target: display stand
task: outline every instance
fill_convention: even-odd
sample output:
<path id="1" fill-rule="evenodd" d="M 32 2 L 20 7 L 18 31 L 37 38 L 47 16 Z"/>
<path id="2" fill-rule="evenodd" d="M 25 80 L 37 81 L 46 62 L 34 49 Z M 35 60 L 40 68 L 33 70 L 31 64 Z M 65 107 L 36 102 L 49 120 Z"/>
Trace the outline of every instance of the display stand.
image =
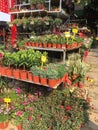
<path id="1" fill-rule="evenodd" d="M 0 75 L 7 78 L 18 80 L 21 81 L 28 83 L 37 84 L 35 85 L 40 85 L 41 87 L 41 85 L 45 87 L 49 87 L 55 89 L 61 84 L 63 83 L 64 85 L 65 81 L 65 80 L 64 76 L 61 81 L 56 83 L 56 85 L 52 87 L 47 84 L 45 85 L 40 83 L 36 83 L 32 81 L 20 79 L 21 78 L 17 79 L 12 76 L 8 77 L 5 75 Z"/>
<path id="2" fill-rule="evenodd" d="M 63 53 L 62 60 L 64 62 L 65 62 L 66 56 L 66 52 L 75 50 L 79 50 L 79 49 L 82 45 L 79 46 L 74 48 L 67 49 L 69 48 L 63 48 L 59 49 L 55 48 L 48 48 L 36 47 L 32 47 L 26 46 L 26 48 L 33 48 L 35 50 L 40 50 L 48 51 L 52 52 L 50 51 L 62 52 Z"/>

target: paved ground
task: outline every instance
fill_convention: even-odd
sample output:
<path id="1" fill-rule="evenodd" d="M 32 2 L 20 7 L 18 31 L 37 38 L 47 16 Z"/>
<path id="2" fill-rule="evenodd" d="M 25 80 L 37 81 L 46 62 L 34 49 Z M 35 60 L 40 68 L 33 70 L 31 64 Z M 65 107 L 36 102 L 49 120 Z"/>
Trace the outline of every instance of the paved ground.
<path id="1" fill-rule="evenodd" d="M 91 52 L 90 50 L 89 54 L 87 58 L 87 61 L 86 62 L 91 65 L 91 69 L 88 74 L 89 77 L 94 80 L 94 82 L 88 83 L 88 81 L 85 82 L 86 86 L 86 88 L 88 95 L 90 98 L 90 103 L 92 107 L 92 108 L 90 112 L 90 120 L 88 125 L 84 128 L 81 130 L 98 130 L 98 47 L 91 49 Z"/>

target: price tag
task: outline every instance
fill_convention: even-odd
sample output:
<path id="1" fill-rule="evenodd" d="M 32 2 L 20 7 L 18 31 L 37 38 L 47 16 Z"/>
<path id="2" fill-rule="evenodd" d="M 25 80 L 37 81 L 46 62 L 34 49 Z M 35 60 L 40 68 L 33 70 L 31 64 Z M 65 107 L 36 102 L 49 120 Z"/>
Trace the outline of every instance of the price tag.
<path id="1" fill-rule="evenodd" d="M 9 102 L 8 103 L 12 101 L 11 100 L 10 98 L 4 98 L 4 102 L 7 102 L 5 103 Z"/>
<path id="2" fill-rule="evenodd" d="M 73 86 L 70 90 L 71 93 L 73 93 L 75 89 Z"/>
<path id="3" fill-rule="evenodd" d="M 72 31 L 74 34 L 78 33 L 78 29 L 74 29 L 76 28 L 72 29 Z"/>
<path id="4" fill-rule="evenodd" d="M 8 103 L 12 102 L 11 101 L 11 99 L 9 98 L 4 98 L 4 101 L 6 104 L 8 110 Z"/>
<path id="5" fill-rule="evenodd" d="M 41 56 L 41 60 L 44 64 L 46 61 L 46 56 L 41 55 L 43 56 Z"/>

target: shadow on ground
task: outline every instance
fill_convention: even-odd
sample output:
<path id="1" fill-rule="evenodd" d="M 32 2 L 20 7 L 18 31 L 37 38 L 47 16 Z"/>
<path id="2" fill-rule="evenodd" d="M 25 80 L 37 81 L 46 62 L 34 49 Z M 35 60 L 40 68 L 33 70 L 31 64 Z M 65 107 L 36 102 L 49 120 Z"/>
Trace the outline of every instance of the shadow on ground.
<path id="1" fill-rule="evenodd" d="M 80 130 L 98 130 L 98 125 L 97 125 L 91 121 L 89 121 L 89 123 L 83 128 Z"/>

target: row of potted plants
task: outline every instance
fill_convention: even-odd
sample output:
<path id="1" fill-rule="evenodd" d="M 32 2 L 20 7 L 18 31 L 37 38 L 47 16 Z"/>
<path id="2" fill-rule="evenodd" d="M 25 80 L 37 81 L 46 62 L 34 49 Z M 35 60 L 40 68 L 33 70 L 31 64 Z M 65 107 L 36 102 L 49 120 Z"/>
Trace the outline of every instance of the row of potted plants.
<path id="1" fill-rule="evenodd" d="M 31 9 L 32 10 L 45 9 L 45 5 L 44 7 L 45 3 L 46 0 L 30 0 L 26 1 L 28 0 L 24 0 L 22 1 L 18 1 L 18 4 L 21 4 L 19 5 L 24 4 L 24 6 L 27 2 L 29 6 L 30 4 L 29 11 Z M 28 8 L 27 6 L 27 9 L 25 5 L 25 8 L 20 8 L 16 7 L 10 8 L 10 12 L 14 12 L 18 11 L 27 10 Z"/>
<path id="2" fill-rule="evenodd" d="M 49 64 L 48 61 L 47 57 L 47 53 L 45 52 L 42 53 L 38 51 L 34 51 L 33 49 L 30 49 L 26 50 L 21 50 L 17 52 L 12 52 L 14 53 L 9 52 L 1 53 L 1 60 L 0 73 L 2 76 L 11 77 L 16 78 L 14 79 L 19 79 L 27 81 L 30 81 L 36 83 L 40 83 L 47 86 L 53 87 L 64 80 L 65 79 L 63 79 L 66 73 L 66 69 L 65 71 L 66 65 L 64 64 L 59 64 L 57 65 L 53 64 Z M 48 84 L 49 79 L 55 79 L 53 86 Z M 42 81 L 41 78 L 45 78 L 46 79 L 45 83 L 40 82 Z M 37 80 L 33 77 L 36 75 L 40 80 L 36 81 Z M 45 60 L 43 62 L 42 58 L 43 56 Z"/>
<path id="3" fill-rule="evenodd" d="M 32 38 L 28 39 L 21 40 L 17 40 L 17 45 L 20 47 L 24 48 L 24 46 L 40 47 L 47 48 L 65 48 L 69 49 L 70 48 L 74 48 L 82 45 L 83 43 L 83 41 L 84 39 L 80 37 L 76 37 L 73 39 L 72 37 L 68 38 L 68 41 L 64 34 L 57 35 L 55 34 L 50 34 L 52 35 L 37 36 L 33 35 Z"/>
<path id="4" fill-rule="evenodd" d="M 2 76 L 11 77 L 16 78 L 14 79 L 19 79 L 31 82 L 38 84 L 45 85 L 51 87 L 57 87 L 61 82 L 65 82 L 69 84 L 74 83 L 84 82 L 87 71 L 88 73 L 89 67 L 81 59 L 81 55 L 77 54 L 73 54 L 72 56 L 69 56 L 68 60 L 66 63 L 58 64 L 52 64 L 54 63 L 49 64 L 47 61 L 47 53 L 44 52 L 43 55 L 40 53 L 39 52 L 34 53 L 34 51 L 35 50 L 29 49 L 31 50 L 23 50 L 16 53 L 15 52 L 11 54 L 12 53 L 6 52 L 3 56 L 3 57 L 1 61 L 3 66 L 0 66 L 0 71 Z M 44 57 L 44 63 L 42 60 L 41 54 Z M 51 86 L 50 84 L 53 80 L 53 84 Z M 51 79 L 52 79 L 50 82 L 49 84 L 49 81 Z M 28 52 L 29 54 L 29 56 L 28 57 Z M 34 54 L 34 56 L 33 56 L 33 52 Z M 32 53 L 32 55 L 30 54 L 31 53 Z M 43 80 L 44 82 L 41 81 Z M 29 52 L 27 51 L 31 51 Z M 37 58 L 36 56 L 37 54 Z"/>
<path id="5" fill-rule="evenodd" d="M 26 18 L 27 17 L 22 17 L 22 19 L 17 18 L 13 20 L 13 21 L 8 23 L 10 27 L 11 26 L 14 24 L 16 24 L 17 28 L 18 31 L 20 26 L 20 30 L 22 27 L 22 30 L 26 30 L 24 31 L 29 30 L 29 32 L 34 31 L 36 31 L 36 28 L 42 28 L 44 30 L 50 29 L 50 30 L 54 28 L 52 27 L 56 27 L 62 24 L 63 22 L 61 18 L 56 18 L 52 19 L 54 18 L 48 16 L 42 17 L 35 17 L 35 18 L 31 16 L 32 17 Z"/>
<path id="6" fill-rule="evenodd" d="M 4 76 L 12 78 L 21 80 L 33 83 L 42 85 L 54 88 L 55 87 L 61 83 L 64 82 L 64 79 L 67 75 L 68 77 L 67 72 L 65 69 L 65 64 L 55 65 L 49 64 L 49 65 L 44 68 L 43 68 L 36 66 L 32 66 L 30 70 L 31 71 L 20 69 L 16 69 L 12 68 L 4 67 L 1 66 L 0 68 L 0 72 L 1 76 Z M 55 70 L 54 68 L 55 66 Z"/>

